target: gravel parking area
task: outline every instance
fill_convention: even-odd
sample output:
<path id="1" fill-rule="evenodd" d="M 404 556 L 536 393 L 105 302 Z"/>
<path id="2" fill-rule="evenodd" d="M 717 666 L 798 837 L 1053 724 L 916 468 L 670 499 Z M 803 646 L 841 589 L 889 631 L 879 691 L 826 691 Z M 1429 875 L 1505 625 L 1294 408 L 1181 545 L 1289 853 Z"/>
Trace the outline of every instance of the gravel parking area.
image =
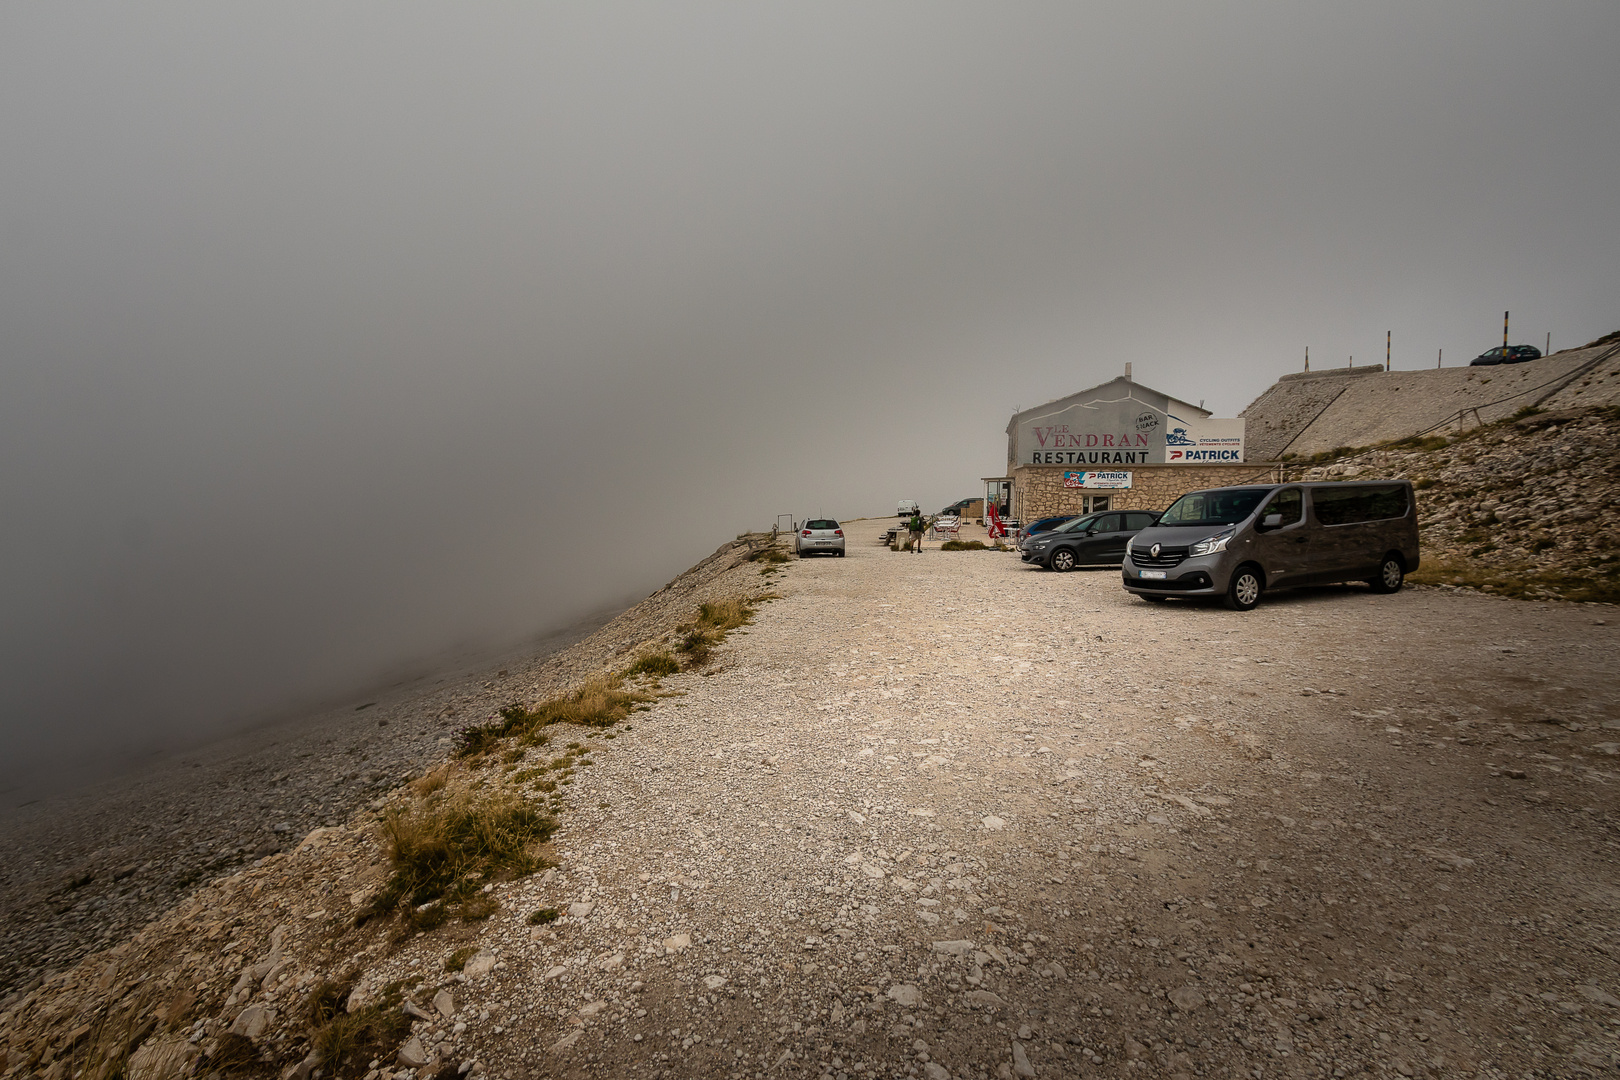
<path id="1" fill-rule="evenodd" d="M 1529 604 L 1423 589 L 1386 597 L 1349 587 L 1276 596 L 1251 614 L 1129 599 L 1112 571 L 1041 573 L 996 552 L 896 554 L 869 542 L 877 524 L 852 523 L 849 558 L 794 563 L 758 623 L 724 649 L 718 672 L 671 680 L 688 695 L 664 701 L 586 771 L 560 843 L 566 862 L 546 880 L 517 887 L 510 924 L 486 936 L 502 966 L 466 985 L 464 1011 L 493 1018 L 442 1050 L 503 1075 L 1289 1075 L 1596 1075 L 1613 1068 L 1620 974 L 1616 972 L 1615 629 L 1611 608 Z M 553 926 L 530 932 L 516 917 L 542 902 L 577 907 Z"/>
<path id="2" fill-rule="evenodd" d="M 490 920 L 367 948 L 359 995 L 402 979 L 422 1006 L 405 1059 L 335 1071 L 383 1080 L 446 1076 L 906 1076 L 1599 1076 L 1615 1069 L 1620 1002 L 1615 766 L 1620 745 L 1614 610 L 1607 606 L 1528 603 L 1429 588 L 1378 597 L 1357 586 L 1276 595 L 1251 613 L 1130 599 L 1110 569 L 1053 575 L 997 551 L 894 553 L 872 541 L 881 522 L 847 522 L 848 558 L 793 561 L 766 586 L 779 594 L 701 670 L 667 678 L 668 696 L 593 748 L 571 784 L 553 871 L 491 889 L 503 908 Z M 270 1000 L 317 977 L 316 947 L 295 942 L 376 867 L 373 843 L 357 822 L 271 861 L 298 871 L 304 896 L 274 898 L 245 874 L 182 914 L 264 969 Z M 259 961 L 270 926 L 281 919 L 293 934 Z M 444 972 L 444 955 L 474 953 L 461 973 Z M 547 906 L 563 914 L 538 926 L 525 917 Z M 745 563 L 730 581 L 760 581 Z"/>

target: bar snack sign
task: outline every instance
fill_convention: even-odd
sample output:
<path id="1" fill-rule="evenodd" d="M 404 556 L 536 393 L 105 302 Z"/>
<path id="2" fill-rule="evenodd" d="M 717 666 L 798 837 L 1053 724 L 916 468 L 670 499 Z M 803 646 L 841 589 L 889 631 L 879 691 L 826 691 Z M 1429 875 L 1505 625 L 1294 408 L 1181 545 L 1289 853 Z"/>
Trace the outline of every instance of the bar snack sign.
<path id="1" fill-rule="evenodd" d="M 1132 473 L 1128 471 L 1065 471 L 1063 475 L 1063 487 L 1071 489 L 1106 490 L 1131 489 L 1132 485 Z"/>

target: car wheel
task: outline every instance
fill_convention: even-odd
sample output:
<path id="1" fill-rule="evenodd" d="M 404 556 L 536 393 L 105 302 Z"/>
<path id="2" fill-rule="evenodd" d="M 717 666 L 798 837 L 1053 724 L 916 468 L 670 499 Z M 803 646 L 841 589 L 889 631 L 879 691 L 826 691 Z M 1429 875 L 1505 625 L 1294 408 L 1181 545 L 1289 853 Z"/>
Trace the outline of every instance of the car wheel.
<path id="1" fill-rule="evenodd" d="M 1399 591 L 1404 582 L 1404 567 L 1400 559 L 1392 555 L 1387 555 L 1382 562 L 1378 574 L 1367 582 L 1375 593 L 1387 594 Z"/>
<path id="2" fill-rule="evenodd" d="M 1226 606 L 1233 611 L 1248 611 L 1253 609 L 1258 602 L 1263 589 L 1260 571 L 1254 565 L 1243 565 L 1235 571 L 1230 581 L 1225 600 Z"/>
<path id="3" fill-rule="evenodd" d="M 1076 562 L 1075 554 L 1068 549 L 1060 549 L 1052 554 L 1050 561 L 1051 569 L 1058 572 L 1066 572 L 1074 569 Z"/>
<path id="4" fill-rule="evenodd" d="M 846 553 L 841 548 L 837 553 L 837 557 L 844 557 Z"/>

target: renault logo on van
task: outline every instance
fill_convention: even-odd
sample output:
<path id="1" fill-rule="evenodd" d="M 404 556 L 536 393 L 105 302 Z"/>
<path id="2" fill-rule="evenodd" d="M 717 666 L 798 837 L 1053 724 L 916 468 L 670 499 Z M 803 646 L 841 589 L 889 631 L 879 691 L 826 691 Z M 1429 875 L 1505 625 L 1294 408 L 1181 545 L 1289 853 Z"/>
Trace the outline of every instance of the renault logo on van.
<path id="1" fill-rule="evenodd" d="M 1161 549 L 1161 544 L 1155 543 L 1149 550 L 1151 557 L 1156 558 L 1159 556 Z"/>

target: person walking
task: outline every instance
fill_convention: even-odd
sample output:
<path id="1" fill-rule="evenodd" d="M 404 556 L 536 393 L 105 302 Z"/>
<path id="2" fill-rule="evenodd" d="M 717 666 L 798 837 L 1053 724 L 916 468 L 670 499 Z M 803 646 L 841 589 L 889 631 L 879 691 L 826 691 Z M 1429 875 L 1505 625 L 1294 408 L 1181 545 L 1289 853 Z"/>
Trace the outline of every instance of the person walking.
<path id="1" fill-rule="evenodd" d="M 925 529 L 925 524 L 919 512 L 914 512 L 908 523 L 911 550 L 915 553 L 920 553 L 921 545 Z"/>

